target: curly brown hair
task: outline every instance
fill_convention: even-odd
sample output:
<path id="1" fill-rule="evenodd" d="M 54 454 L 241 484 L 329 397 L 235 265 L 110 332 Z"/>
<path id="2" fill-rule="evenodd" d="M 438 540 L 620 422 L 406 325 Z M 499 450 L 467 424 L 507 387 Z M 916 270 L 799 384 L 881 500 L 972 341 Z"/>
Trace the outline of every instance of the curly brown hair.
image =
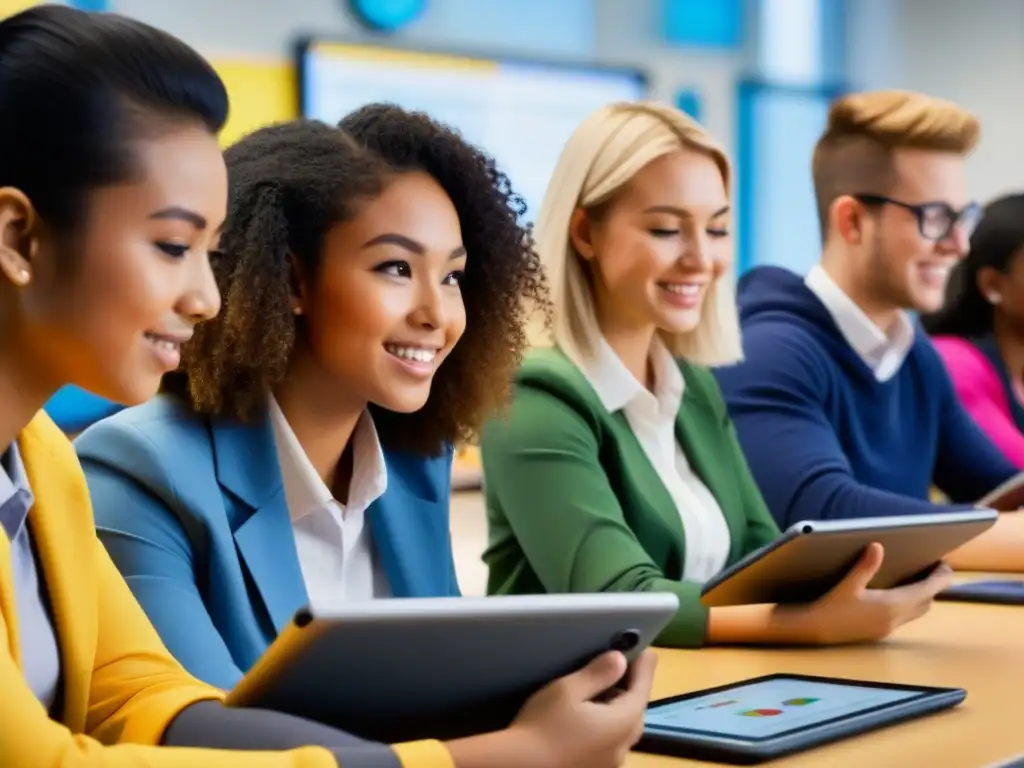
<path id="1" fill-rule="evenodd" d="M 296 283 L 291 258 L 298 260 L 306 274 L 317 275 L 324 236 L 332 226 L 355 215 L 360 201 L 377 196 L 395 174 L 419 170 L 432 176 L 448 194 L 458 214 L 468 258 L 461 289 L 466 312 L 466 331 L 437 373 L 424 408 L 406 415 L 370 405 L 383 446 L 432 455 L 450 445 L 475 440 L 482 423 L 507 402 L 513 377 L 527 346 L 527 327 L 531 311 L 548 307 L 546 284 L 529 228 L 520 222 L 526 206 L 491 158 L 466 142 L 458 133 L 425 115 L 387 104 L 372 104 L 346 116 L 336 128 L 305 119 L 260 129 L 226 151 L 231 201 L 215 268 L 224 308 L 216 319 L 200 325 L 183 355 L 184 380 L 178 389 L 199 412 L 248 420 L 264 410 L 267 394 L 283 380 L 298 328 L 290 306 Z"/>

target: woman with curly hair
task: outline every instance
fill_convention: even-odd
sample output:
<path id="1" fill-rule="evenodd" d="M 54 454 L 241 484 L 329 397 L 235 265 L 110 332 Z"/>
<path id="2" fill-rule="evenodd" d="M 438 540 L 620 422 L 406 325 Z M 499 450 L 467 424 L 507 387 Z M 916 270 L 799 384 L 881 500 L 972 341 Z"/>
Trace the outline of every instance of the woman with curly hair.
<path id="1" fill-rule="evenodd" d="M 219 317 L 199 325 L 183 352 L 183 368 L 158 398 L 92 426 L 77 442 L 93 500 L 100 537 L 172 653 L 196 676 L 223 689 L 232 687 L 302 606 L 379 598 L 457 595 L 448 520 L 451 445 L 474 436 L 481 421 L 502 403 L 524 350 L 528 312 L 546 301 L 540 267 L 528 231 L 518 223 L 523 207 L 491 160 L 427 116 L 374 104 L 349 115 L 338 128 L 301 120 L 261 129 L 226 151 L 230 202 L 213 267 L 224 303 Z M 495 737 L 505 748 L 486 741 L 452 748 L 458 764 L 614 765 L 635 739 L 651 682 L 652 657 L 645 657 L 627 694 L 606 705 L 590 705 L 596 680 L 607 686 L 622 670 L 622 655 L 612 655 L 561 681 L 529 703 L 512 729 Z"/>

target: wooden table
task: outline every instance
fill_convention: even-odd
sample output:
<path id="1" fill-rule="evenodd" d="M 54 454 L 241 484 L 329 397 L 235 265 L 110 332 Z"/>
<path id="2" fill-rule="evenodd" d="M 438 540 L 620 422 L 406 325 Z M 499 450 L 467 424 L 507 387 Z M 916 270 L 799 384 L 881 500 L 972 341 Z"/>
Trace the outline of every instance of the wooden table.
<path id="1" fill-rule="evenodd" d="M 966 701 L 955 709 L 768 763 L 774 768 L 980 768 L 1024 753 L 1024 607 L 938 602 L 925 617 L 900 629 L 882 644 L 820 649 L 751 649 L 707 648 L 693 651 L 661 650 L 653 698 L 665 697 L 771 673 L 786 672 L 964 688 L 969 692 Z M 629 768 L 672 768 L 713 764 L 633 753 L 626 764 Z"/>

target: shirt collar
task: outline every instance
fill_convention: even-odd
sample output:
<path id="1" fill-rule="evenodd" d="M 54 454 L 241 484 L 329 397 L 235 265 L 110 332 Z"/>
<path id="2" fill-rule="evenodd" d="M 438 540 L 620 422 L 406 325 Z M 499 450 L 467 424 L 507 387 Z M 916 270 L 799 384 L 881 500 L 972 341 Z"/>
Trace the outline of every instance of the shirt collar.
<path id="1" fill-rule="evenodd" d="M 685 382 L 676 362 L 660 338 L 655 336 L 650 357 L 654 375 L 653 392 L 646 389 L 627 368 L 621 359 L 604 338 L 600 338 L 594 355 L 583 362 L 582 371 L 590 382 L 605 408 L 611 413 L 630 408 L 654 409 L 657 415 L 667 420 L 674 420 L 679 411 L 685 386 Z"/>
<path id="2" fill-rule="evenodd" d="M 0 524 L 5 529 L 9 539 L 13 540 L 23 526 L 33 502 L 33 496 L 30 489 L 23 462 L 16 442 L 11 444 L 0 460 Z"/>
<path id="3" fill-rule="evenodd" d="M 382 448 L 371 415 L 365 411 L 360 417 L 352 434 L 353 448 L 353 470 L 347 504 L 343 505 L 336 501 L 332 492 L 316 471 L 275 399 L 269 398 L 269 411 L 275 437 L 287 504 L 292 520 L 297 520 L 313 512 L 331 505 L 364 509 L 385 493 L 387 485 L 387 470 Z"/>
<path id="4" fill-rule="evenodd" d="M 878 380 L 885 381 L 897 373 L 913 345 L 915 336 L 914 324 L 907 312 L 900 312 L 897 322 L 888 334 L 876 325 L 847 294 L 843 291 L 820 265 L 815 265 L 809 271 L 804 283 L 816 295 L 829 312 L 846 341 L 857 354 L 874 373 Z"/>

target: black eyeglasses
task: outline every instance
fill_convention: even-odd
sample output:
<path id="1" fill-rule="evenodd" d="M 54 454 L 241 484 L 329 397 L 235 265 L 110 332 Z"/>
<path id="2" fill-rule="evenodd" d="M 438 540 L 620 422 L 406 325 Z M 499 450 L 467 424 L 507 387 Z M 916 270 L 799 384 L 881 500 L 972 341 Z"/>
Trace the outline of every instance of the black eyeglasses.
<path id="1" fill-rule="evenodd" d="M 853 197 L 865 205 L 881 206 L 888 204 L 902 208 L 910 212 L 915 216 L 921 236 L 929 240 L 938 241 L 946 239 L 957 225 L 961 226 L 966 236 L 969 238 L 981 218 L 981 206 L 976 202 L 972 202 L 959 212 L 944 202 L 930 202 L 919 204 L 910 204 L 885 196 L 869 194 L 858 194 Z"/>

